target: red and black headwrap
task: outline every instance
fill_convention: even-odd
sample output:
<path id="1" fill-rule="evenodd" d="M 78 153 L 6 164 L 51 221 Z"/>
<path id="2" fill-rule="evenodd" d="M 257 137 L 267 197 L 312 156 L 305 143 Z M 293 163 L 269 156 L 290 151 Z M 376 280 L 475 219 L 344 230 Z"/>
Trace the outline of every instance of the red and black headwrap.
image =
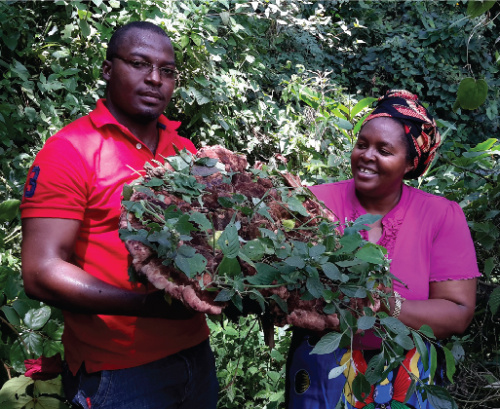
<path id="1" fill-rule="evenodd" d="M 403 124 L 405 130 L 405 134 L 409 142 L 410 152 L 410 157 L 413 159 L 414 169 L 405 176 L 406 179 L 415 179 L 423 175 L 430 165 L 441 142 L 441 138 L 434 119 L 419 101 L 417 96 L 405 90 L 388 90 L 384 96 L 380 97 L 373 112 L 366 118 L 365 123 L 375 118 L 382 117 L 389 117 L 399 121 Z"/>

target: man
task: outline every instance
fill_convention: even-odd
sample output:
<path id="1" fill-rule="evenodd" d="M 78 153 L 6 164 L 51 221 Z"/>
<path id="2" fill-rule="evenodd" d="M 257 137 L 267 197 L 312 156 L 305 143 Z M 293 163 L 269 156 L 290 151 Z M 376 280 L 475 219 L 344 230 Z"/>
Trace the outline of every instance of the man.
<path id="1" fill-rule="evenodd" d="M 163 293 L 150 287 L 130 282 L 128 276 L 129 256 L 117 233 L 122 187 L 137 178 L 136 170 L 142 170 L 145 162 L 175 154 L 174 146 L 196 152 L 195 145 L 175 132 L 180 123 L 170 121 L 162 115 L 171 98 L 175 83 L 175 64 L 174 51 L 169 38 L 161 28 L 148 22 L 133 22 L 117 30 L 110 41 L 103 67 L 103 78 L 107 81 L 106 99 L 99 100 L 94 111 L 70 124 L 49 139 L 37 156 L 30 171 L 21 208 L 23 224 L 22 267 L 26 293 L 32 297 L 62 309 L 65 317 L 64 343 L 66 369 L 63 380 L 67 397 L 79 407 L 115 409 L 124 408 L 215 408 L 218 390 L 213 357 L 208 341 L 209 334 L 204 315 L 187 310 L 178 302 L 166 303 Z"/>

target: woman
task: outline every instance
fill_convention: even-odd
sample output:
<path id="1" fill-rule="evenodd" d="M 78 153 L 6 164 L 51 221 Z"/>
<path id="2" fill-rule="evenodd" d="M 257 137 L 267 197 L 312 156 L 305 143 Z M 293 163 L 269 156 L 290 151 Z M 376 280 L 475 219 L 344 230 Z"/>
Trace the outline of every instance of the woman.
<path id="1" fill-rule="evenodd" d="M 315 186 L 310 190 L 333 211 L 340 221 L 353 220 L 366 213 L 382 215 L 381 219 L 362 233 L 366 240 L 386 247 L 391 261 L 391 272 L 405 284 L 394 281 L 394 296 L 389 299 L 390 309 L 389 313 L 411 328 L 418 329 L 425 324 L 429 325 L 438 339 L 461 333 L 467 328 L 473 316 L 475 305 L 476 279 L 479 275 L 473 243 L 463 212 L 457 203 L 421 191 L 403 184 L 403 179 L 417 178 L 424 174 L 434 157 L 441 140 L 435 122 L 416 96 L 406 91 L 392 90 L 380 98 L 375 109 L 365 121 L 351 154 L 352 180 Z M 358 372 L 363 372 L 370 357 L 376 355 L 381 340 L 371 333 L 355 337 L 353 350 L 339 349 L 328 355 L 309 355 L 320 334 L 295 329 L 287 369 L 287 392 L 288 408 L 312 409 L 335 408 L 341 399 L 347 407 L 401 408 L 411 381 L 407 371 L 396 369 L 382 382 L 374 387 L 370 396 L 363 402 L 357 401 L 351 391 L 352 382 Z M 403 364 L 422 379 L 426 377 L 417 351 L 410 351 Z M 417 392 L 406 402 L 406 407 L 433 408 Z M 328 380 L 330 369 L 347 364 L 343 375 Z"/>

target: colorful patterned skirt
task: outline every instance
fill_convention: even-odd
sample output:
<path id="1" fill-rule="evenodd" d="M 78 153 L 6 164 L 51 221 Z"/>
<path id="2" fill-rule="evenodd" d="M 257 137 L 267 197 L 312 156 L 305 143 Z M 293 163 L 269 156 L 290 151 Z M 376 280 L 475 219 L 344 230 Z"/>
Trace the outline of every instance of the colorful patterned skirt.
<path id="1" fill-rule="evenodd" d="M 365 398 L 364 402 L 358 401 L 353 394 L 352 385 L 357 373 L 365 373 L 369 359 L 381 350 L 352 350 L 344 348 L 339 348 L 332 353 L 324 355 L 310 354 L 318 337 L 295 330 L 288 359 L 287 374 L 287 387 L 286 396 L 288 409 L 326 409 L 345 408 L 352 409 L 357 408 L 376 409 L 433 409 L 433 406 L 416 391 L 407 399 L 407 393 L 411 384 L 411 378 L 407 369 L 414 375 L 422 379 L 428 378 L 428 371 L 425 371 L 419 353 L 414 349 L 408 352 L 404 361 L 401 366 L 390 372 L 385 380 L 372 386 L 370 395 Z M 329 379 L 329 375 L 332 369 L 345 366 L 344 370 L 336 377 Z"/>

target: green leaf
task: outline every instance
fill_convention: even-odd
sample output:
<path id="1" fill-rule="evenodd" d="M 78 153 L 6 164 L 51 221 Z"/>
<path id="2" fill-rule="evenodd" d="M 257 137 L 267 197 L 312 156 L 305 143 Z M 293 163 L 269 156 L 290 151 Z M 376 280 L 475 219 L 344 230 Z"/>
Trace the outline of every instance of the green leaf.
<path id="1" fill-rule="evenodd" d="M 130 201 L 130 199 L 134 191 L 132 186 L 125 184 L 123 188 L 123 192 L 122 194 L 123 198 L 122 200 L 126 201 Z"/>
<path id="2" fill-rule="evenodd" d="M 377 101 L 377 98 L 371 97 L 367 97 L 358 102 L 353 108 L 351 112 L 351 117 L 353 118 L 360 112 L 365 108 L 369 106 L 374 102 Z"/>
<path id="3" fill-rule="evenodd" d="M 40 334 L 36 332 L 28 332 L 21 337 L 25 344 L 28 348 L 28 352 L 32 355 L 37 356 L 41 356 L 43 353 L 43 344 L 44 340 Z"/>
<path id="4" fill-rule="evenodd" d="M 405 398 L 403 403 L 406 403 L 412 396 L 415 392 L 416 390 L 417 382 L 415 379 L 411 379 L 411 382 L 409 387 L 406 393 Z"/>
<path id="5" fill-rule="evenodd" d="M 296 240 L 294 240 L 292 241 L 293 247 L 293 254 L 296 255 L 303 256 L 305 259 L 308 255 L 308 248 L 307 244 Z"/>
<path id="6" fill-rule="evenodd" d="M 13 220 L 17 215 L 19 210 L 20 202 L 20 200 L 14 199 L 9 199 L 0 203 L 0 223 L 3 222 L 9 222 Z"/>
<path id="7" fill-rule="evenodd" d="M 323 272 L 330 280 L 335 281 L 342 281 L 342 276 L 337 266 L 330 262 L 328 262 L 321 265 Z"/>
<path id="8" fill-rule="evenodd" d="M 163 179 L 157 178 L 151 178 L 149 181 L 144 183 L 144 186 L 153 187 L 158 187 L 163 185 L 164 183 Z"/>
<path id="9" fill-rule="evenodd" d="M 24 110 L 26 116 L 30 122 L 34 122 L 37 118 L 37 112 L 34 108 L 30 107 L 26 107 Z"/>
<path id="10" fill-rule="evenodd" d="M 330 332 L 322 337 L 314 347 L 310 354 L 317 354 L 321 355 L 330 353 L 337 349 L 339 345 L 343 335 L 343 333 L 334 332 Z"/>
<path id="11" fill-rule="evenodd" d="M 313 297 L 318 299 L 322 297 L 324 289 L 325 289 L 319 278 L 320 277 L 309 277 L 306 281 L 306 287 Z"/>
<path id="12" fill-rule="evenodd" d="M 237 258 L 230 258 L 226 256 L 224 256 L 218 267 L 218 270 L 217 270 L 219 274 L 226 275 L 230 277 L 237 277 L 241 272 L 241 267 L 239 262 Z"/>
<path id="13" fill-rule="evenodd" d="M 352 386 L 353 393 L 357 400 L 363 402 L 369 395 L 371 391 L 371 386 L 364 375 L 362 373 L 358 373 L 353 381 Z"/>
<path id="14" fill-rule="evenodd" d="M 488 305 L 489 305 L 492 315 L 496 315 L 499 309 L 500 305 L 500 287 L 496 287 L 492 292 L 488 301 Z"/>
<path id="15" fill-rule="evenodd" d="M 301 215 L 307 217 L 310 215 L 304 207 L 301 201 L 295 196 L 290 196 L 292 197 L 284 198 L 284 202 L 288 205 L 289 209 L 293 212 L 299 213 Z"/>
<path id="16" fill-rule="evenodd" d="M 232 208 L 234 203 L 232 199 L 229 197 L 222 196 L 217 198 L 218 202 L 222 207 L 228 208 Z"/>
<path id="17" fill-rule="evenodd" d="M 63 355 L 64 353 L 64 348 L 61 342 L 59 341 L 45 340 L 44 344 L 43 345 L 43 350 L 42 355 L 45 356 L 50 357 L 59 354 Z"/>
<path id="18" fill-rule="evenodd" d="M 188 236 L 193 231 L 198 231 L 198 229 L 189 221 L 190 219 L 190 215 L 188 214 L 182 214 L 184 215 L 180 216 L 178 220 L 175 224 L 175 228 L 179 233 L 179 234 Z"/>
<path id="19" fill-rule="evenodd" d="M 372 317 L 364 315 L 357 319 L 357 325 L 358 329 L 363 330 L 367 330 L 373 328 L 376 322 L 376 317 Z"/>
<path id="20" fill-rule="evenodd" d="M 318 244 L 316 245 L 315 245 L 309 249 L 309 256 L 314 259 L 317 259 L 322 257 L 326 249 L 326 247 L 322 244 Z"/>
<path id="21" fill-rule="evenodd" d="M 378 245 L 372 243 L 368 243 L 365 245 L 355 253 L 356 257 L 360 259 L 369 263 L 376 264 L 382 264 L 384 260 L 384 253 Z"/>
<path id="22" fill-rule="evenodd" d="M 393 317 L 392 317 L 381 318 L 380 322 L 382 325 L 391 331 L 396 334 L 409 335 L 410 331 L 402 322 L 397 319 Z"/>
<path id="23" fill-rule="evenodd" d="M 288 307 L 287 303 L 276 294 L 273 294 L 270 298 L 275 301 L 280 308 L 283 312 L 288 313 Z"/>
<path id="24" fill-rule="evenodd" d="M 30 80 L 29 79 L 29 72 L 25 66 L 18 61 L 14 59 L 14 66 L 11 66 L 11 70 L 18 75 L 21 80 L 26 81 Z"/>
<path id="25" fill-rule="evenodd" d="M 328 379 L 333 379 L 343 374 L 343 373 L 347 367 L 348 363 L 346 362 L 344 365 L 335 367 L 331 370 L 330 371 L 328 375 Z"/>
<path id="26" fill-rule="evenodd" d="M 443 349 L 445 355 L 446 369 L 446 374 L 450 382 L 453 383 L 453 377 L 456 371 L 455 360 L 455 359 L 451 351 L 447 348 L 443 346 L 442 347 L 442 351 Z"/>
<path id="27" fill-rule="evenodd" d="M 414 348 L 415 347 L 414 343 L 411 338 L 407 335 L 399 333 L 394 339 L 393 337 L 394 342 L 395 342 L 406 350 L 410 350 Z"/>
<path id="28" fill-rule="evenodd" d="M 241 251 L 251 260 L 260 260 L 263 256 L 265 253 L 265 249 L 260 240 L 259 239 L 255 239 L 248 242 L 242 247 Z"/>
<path id="29" fill-rule="evenodd" d="M 304 258 L 300 256 L 291 256 L 293 257 L 289 257 L 284 260 L 285 263 L 293 267 L 298 267 L 296 268 L 302 269 L 304 268 L 306 264 Z"/>
<path id="30" fill-rule="evenodd" d="M 381 381 L 382 373 L 384 372 L 385 366 L 386 361 L 383 352 L 372 357 L 367 365 L 367 369 L 365 375 L 367 381 L 372 385 L 376 383 Z"/>
<path id="31" fill-rule="evenodd" d="M 182 213 L 176 206 L 172 205 L 163 211 L 164 216 L 166 220 L 173 219 L 179 219 L 179 218 L 182 214 Z"/>
<path id="32" fill-rule="evenodd" d="M 2 35 L 2 39 L 7 46 L 12 52 L 16 49 L 20 35 L 20 33 L 19 32 L 15 32 L 8 35 Z"/>
<path id="33" fill-rule="evenodd" d="M 348 254 L 352 253 L 356 250 L 363 244 L 363 240 L 361 236 L 357 233 L 355 234 L 351 234 L 342 236 L 339 241 L 341 248 L 334 253 L 336 254 Z"/>
<path id="34" fill-rule="evenodd" d="M 491 272 L 492 272 L 495 266 L 495 261 L 494 257 L 490 257 L 484 261 L 484 273 L 487 278 L 490 279 Z M 493 315 L 495 314 L 494 312 Z"/>
<path id="35" fill-rule="evenodd" d="M 231 300 L 236 307 L 241 311 L 243 311 L 243 304 L 241 295 L 237 293 L 235 293 L 231 299 Z"/>
<path id="36" fill-rule="evenodd" d="M 371 113 L 372 112 L 369 112 L 367 113 L 357 121 L 352 131 L 353 136 L 354 135 L 357 135 L 359 132 L 365 120 Z"/>
<path id="37" fill-rule="evenodd" d="M 436 339 L 436 338 L 431 327 L 427 325 L 423 324 L 419 330 L 419 332 L 431 339 Z"/>
<path id="38" fill-rule="evenodd" d="M 179 254 L 174 258 L 174 262 L 177 268 L 180 270 L 190 278 L 192 278 L 197 274 L 201 274 L 205 269 L 207 262 L 206 258 L 197 252 L 193 257 L 186 257 L 180 254 Z"/>
<path id="39" fill-rule="evenodd" d="M 41 394 L 51 394 L 56 395 L 63 396 L 63 391 L 62 380 L 61 376 L 56 377 L 56 378 L 48 380 L 35 380 L 34 385 L 37 392 Z"/>
<path id="40" fill-rule="evenodd" d="M 194 222 L 199 226 L 202 231 L 206 231 L 210 229 L 212 229 L 212 224 L 205 214 L 197 212 L 192 212 L 190 215 L 189 220 Z"/>
<path id="41" fill-rule="evenodd" d="M 461 81 L 458 88 L 456 104 L 463 109 L 472 110 L 476 109 L 483 104 L 487 97 L 488 90 L 488 86 L 485 80 L 480 79 L 476 81 L 474 78 L 466 78 Z M 453 110 L 456 111 L 455 106 L 454 106 Z"/>
<path id="42" fill-rule="evenodd" d="M 128 201 L 124 200 L 123 202 L 122 200 L 122 206 L 127 210 L 135 215 L 135 217 L 140 218 L 142 217 L 145 211 L 144 205 L 142 203 L 133 201 Z"/>
<path id="43" fill-rule="evenodd" d="M 345 130 L 349 130 L 353 129 L 353 125 L 348 121 L 338 116 L 336 117 L 331 116 L 329 119 L 330 119 L 337 128 Z M 335 111 L 334 114 L 336 114 Z"/>
<path id="44" fill-rule="evenodd" d="M 194 43 L 195 45 L 199 46 L 201 45 L 203 40 L 201 36 L 197 34 L 192 33 L 190 37 L 191 37 L 191 39 Z"/>
<path id="45" fill-rule="evenodd" d="M 20 276 L 17 271 L 5 266 L 0 266 L 0 280 L 3 284 L 0 287 L 0 298 L 5 296 L 8 298 L 5 300 L 12 300 L 16 299 L 21 291 L 21 287 Z M 6 276 L 6 281 L 2 278 Z M 1 233 L 0 235 L 0 244 L 1 242 Z M 8 260 L 8 256 L 6 256 L 7 261 Z M 5 274 L 5 276 L 2 275 Z"/>
<path id="46" fill-rule="evenodd" d="M 443 387 L 435 385 L 422 385 L 423 389 L 426 391 L 429 402 L 434 408 L 439 409 L 458 409 L 457 405 L 448 391 Z"/>
<path id="47" fill-rule="evenodd" d="M 497 2 L 494 0 L 489 1 L 487 0 L 482 1 L 474 0 L 469 0 L 468 2 L 467 11 L 467 15 L 471 18 L 475 18 L 483 14 L 491 8 L 493 7 L 493 5 Z"/>
<path id="48" fill-rule="evenodd" d="M 433 345 L 435 344 L 430 344 L 430 374 L 429 374 L 431 379 L 434 379 L 434 376 L 437 369 L 437 351 L 435 346 Z"/>
<path id="49" fill-rule="evenodd" d="M 475 146 L 475 147 L 469 150 L 472 152 L 481 152 L 490 150 L 495 144 L 498 140 L 499 139 L 493 138 L 488 138 L 487 140 L 480 143 Z"/>
<path id="50" fill-rule="evenodd" d="M 367 213 L 367 214 L 362 215 L 355 220 L 353 224 L 353 227 L 360 227 L 364 229 L 367 225 L 371 225 L 381 219 L 383 217 L 380 215 Z"/>
<path id="51" fill-rule="evenodd" d="M 180 39 L 179 43 L 182 49 L 184 49 L 189 45 L 190 41 L 190 40 L 189 36 L 185 35 L 182 35 L 180 38 Z"/>
<path id="52" fill-rule="evenodd" d="M 202 157 L 204 158 L 197 158 L 195 164 L 201 166 L 205 166 L 209 168 L 212 168 L 219 163 L 219 159 L 217 159 L 206 157 Z M 196 77 L 196 81 L 200 81 L 204 80 L 207 81 L 202 77 L 198 77 L 197 79 Z M 204 83 L 199 85 L 207 86 L 208 82 Z"/>
<path id="53" fill-rule="evenodd" d="M 30 396 L 26 395 L 26 390 L 28 386 L 34 384 L 34 382 L 31 378 L 21 375 L 21 376 L 13 378 L 4 383 L 0 391 L 0 403 L 2 408 L 17 408 L 21 409 L 25 405 L 31 400 L 34 399 Z"/>
<path id="54" fill-rule="evenodd" d="M 12 306 L 16 311 L 18 313 L 20 317 L 24 317 L 28 312 L 31 309 L 35 308 L 35 309 L 40 307 L 40 303 L 36 301 L 32 300 L 19 298 L 15 300 Z"/>
<path id="55" fill-rule="evenodd" d="M 57 320 L 53 319 L 50 319 L 44 327 L 44 331 L 47 336 L 56 341 L 60 341 L 62 337 L 64 326 L 62 323 Z M 46 356 L 50 356 L 52 355 L 43 354 Z"/>
<path id="56" fill-rule="evenodd" d="M 358 297 L 360 287 L 355 285 L 339 285 L 339 290 L 344 294 L 349 297 Z M 361 294 L 361 299 L 365 294 L 366 296 L 366 290 L 363 291 L 365 292 Z"/>
<path id="57" fill-rule="evenodd" d="M 281 221 L 284 229 L 287 231 L 293 230 L 295 227 L 295 221 L 291 219 L 286 219 Z"/>
<path id="58" fill-rule="evenodd" d="M 451 350 L 451 351 L 456 362 L 460 362 L 464 359 L 465 355 L 465 352 L 463 346 L 459 343 L 461 342 L 454 342 L 453 346 Z"/>
<path id="59" fill-rule="evenodd" d="M 264 263 L 256 263 L 255 266 L 257 273 L 256 275 L 250 276 L 245 277 L 246 281 L 254 285 L 270 285 L 279 277 L 280 271 L 274 267 Z"/>
<path id="60" fill-rule="evenodd" d="M 13 325 L 18 326 L 20 323 L 20 318 L 16 311 L 13 307 L 7 305 L 3 305 L 0 309 L 4 314 L 9 323 Z"/>
<path id="61" fill-rule="evenodd" d="M 248 291 L 247 295 L 248 299 L 256 301 L 259 305 L 260 309 L 260 312 L 264 312 L 266 308 L 266 304 L 267 302 L 265 297 L 257 290 L 253 289 L 249 291 Z M 235 287 L 238 291 L 242 291 L 246 288 L 244 286 L 243 280 L 239 280 L 235 285 Z"/>
<path id="62" fill-rule="evenodd" d="M 217 242 L 221 250 L 226 257 L 231 258 L 236 258 L 240 250 L 240 246 L 238 233 L 238 229 L 234 223 L 229 223 L 226 227 Z"/>
<path id="63" fill-rule="evenodd" d="M 42 328 L 46 324 L 50 317 L 51 313 L 51 309 L 47 305 L 37 309 L 32 309 L 28 311 L 24 317 L 24 322 L 26 326 L 32 330 L 38 330 Z"/>
<path id="64" fill-rule="evenodd" d="M 232 300 L 231 299 L 235 293 L 235 291 L 234 289 L 228 290 L 230 289 L 222 289 L 219 293 L 215 298 L 214 301 L 221 302 L 226 302 L 230 300 Z"/>
<path id="65" fill-rule="evenodd" d="M 411 332 L 417 350 L 421 357 L 421 360 L 423 364 L 425 372 L 429 369 L 429 357 L 428 350 L 426 345 L 419 334 L 416 331 L 412 330 Z"/>

